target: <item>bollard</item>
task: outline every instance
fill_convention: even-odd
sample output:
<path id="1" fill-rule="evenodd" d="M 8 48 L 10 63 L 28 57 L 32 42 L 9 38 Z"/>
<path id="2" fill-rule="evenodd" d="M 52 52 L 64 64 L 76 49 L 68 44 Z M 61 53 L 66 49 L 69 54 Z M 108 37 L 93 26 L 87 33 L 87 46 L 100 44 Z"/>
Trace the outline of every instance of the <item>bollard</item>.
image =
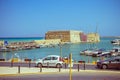
<path id="1" fill-rule="evenodd" d="M 61 66 L 59 66 L 59 72 L 61 72 Z"/>
<path id="2" fill-rule="evenodd" d="M 80 67 L 78 63 L 78 73 L 79 71 L 79 67 Z"/>
<path id="3" fill-rule="evenodd" d="M 67 64 L 65 62 L 65 70 L 67 68 Z"/>
<path id="4" fill-rule="evenodd" d="M 40 67 L 40 72 L 42 72 L 42 67 Z"/>
<path id="5" fill-rule="evenodd" d="M 11 67 L 13 67 L 13 61 L 11 61 Z"/>
<path id="6" fill-rule="evenodd" d="M 47 68 L 49 68 L 49 62 L 47 62 Z"/>
<path id="7" fill-rule="evenodd" d="M 85 69 L 85 60 L 84 62 L 84 71 Z"/>
<path id="8" fill-rule="evenodd" d="M 18 72 L 20 75 L 20 64 L 18 67 Z"/>
<path id="9" fill-rule="evenodd" d="M 31 61 L 29 61 L 29 69 L 31 66 Z"/>

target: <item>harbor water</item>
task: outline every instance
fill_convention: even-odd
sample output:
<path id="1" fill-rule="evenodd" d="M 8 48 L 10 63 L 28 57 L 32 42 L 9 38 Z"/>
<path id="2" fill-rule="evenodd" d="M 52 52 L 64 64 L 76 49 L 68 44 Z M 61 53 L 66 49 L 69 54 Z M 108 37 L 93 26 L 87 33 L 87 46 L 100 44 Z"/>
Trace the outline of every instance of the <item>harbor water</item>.
<path id="1" fill-rule="evenodd" d="M 33 59 L 31 60 L 35 60 L 41 58 L 42 58 L 48 55 L 60 55 L 61 53 L 62 57 L 69 57 L 69 54 L 72 53 L 73 57 L 74 60 L 76 61 L 83 60 L 87 62 L 89 62 L 96 61 L 97 59 L 96 57 L 94 58 L 90 56 L 88 56 L 80 55 L 80 51 L 91 48 L 92 48 L 96 49 L 95 48 L 99 49 L 103 48 L 102 49 L 110 50 L 115 46 L 111 44 L 111 40 L 113 40 L 116 38 L 101 38 L 101 41 L 98 43 L 79 43 L 65 44 L 61 46 L 61 48 L 60 50 L 60 46 L 48 47 L 44 47 L 35 49 L 27 50 L 14 51 L 10 52 L 0 52 L 0 58 L 4 58 L 4 59 L 8 60 L 14 57 L 17 57 L 23 60 L 23 59 L 28 58 Z M 29 41 L 38 40 L 45 39 L 41 37 L 39 38 L 0 38 L 0 40 L 8 41 L 9 43 L 12 42 L 19 42 L 23 41 L 25 42 Z"/>

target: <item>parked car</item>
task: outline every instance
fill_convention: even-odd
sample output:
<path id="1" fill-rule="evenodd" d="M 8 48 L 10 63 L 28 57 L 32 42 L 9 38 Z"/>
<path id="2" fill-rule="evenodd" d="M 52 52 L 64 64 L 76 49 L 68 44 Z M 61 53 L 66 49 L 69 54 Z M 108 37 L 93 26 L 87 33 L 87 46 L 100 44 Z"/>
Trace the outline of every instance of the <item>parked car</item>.
<path id="1" fill-rule="evenodd" d="M 63 58 L 57 55 L 49 55 L 43 58 L 44 59 L 39 59 L 36 61 L 36 65 L 39 67 L 47 66 L 52 67 L 62 67 L 63 65 Z"/>
<path id="2" fill-rule="evenodd" d="M 114 69 L 120 69 L 120 57 L 119 56 L 117 57 L 112 58 L 105 60 L 101 60 L 97 61 L 97 67 L 103 69 L 113 68 Z"/>

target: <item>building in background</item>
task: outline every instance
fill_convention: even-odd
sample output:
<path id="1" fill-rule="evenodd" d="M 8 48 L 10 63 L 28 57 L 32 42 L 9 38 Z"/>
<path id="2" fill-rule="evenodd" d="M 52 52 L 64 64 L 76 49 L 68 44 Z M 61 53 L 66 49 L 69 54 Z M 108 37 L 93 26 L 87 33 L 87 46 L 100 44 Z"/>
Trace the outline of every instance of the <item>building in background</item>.
<path id="1" fill-rule="evenodd" d="M 88 33 L 87 36 L 87 42 L 100 42 L 100 37 L 98 33 Z"/>
<path id="2" fill-rule="evenodd" d="M 86 34 L 82 32 L 81 34 L 80 32 L 80 36 L 81 42 L 87 42 L 87 34 Z"/>
<path id="3" fill-rule="evenodd" d="M 85 34 L 84 32 L 80 31 L 71 30 L 69 31 L 49 31 L 45 34 L 45 38 L 46 40 L 53 39 L 60 39 L 62 43 L 63 42 L 69 42 L 73 43 L 82 42 L 89 42 L 93 43 L 96 42 L 100 42 L 100 37 L 98 33 L 91 33 Z"/>
<path id="4" fill-rule="evenodd" d="M 45 38 L 46 40 L 51 39 L 61 39 L 61 42 L 69 42 L 74 43 L 81 42 L 80 35 L 81 32 L 79 31 L 69 30 L 71 31 L 49 31 L 45 34 Z"/>

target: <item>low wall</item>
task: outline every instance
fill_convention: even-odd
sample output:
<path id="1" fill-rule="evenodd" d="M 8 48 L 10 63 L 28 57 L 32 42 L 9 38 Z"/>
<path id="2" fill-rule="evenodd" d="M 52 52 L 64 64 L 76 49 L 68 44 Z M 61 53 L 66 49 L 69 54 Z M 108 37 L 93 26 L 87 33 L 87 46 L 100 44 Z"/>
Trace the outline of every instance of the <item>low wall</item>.
<path id="1" fill-rule="evenodd" d="M 45 44 L 43 45 L 47 44 L 45 45 L 54 44 L 58 44 L 62 41 L 59 39 L 50 39 L 48 40 L 35 40 L 36 43 L 40 45 L 41 44 Z"/>

